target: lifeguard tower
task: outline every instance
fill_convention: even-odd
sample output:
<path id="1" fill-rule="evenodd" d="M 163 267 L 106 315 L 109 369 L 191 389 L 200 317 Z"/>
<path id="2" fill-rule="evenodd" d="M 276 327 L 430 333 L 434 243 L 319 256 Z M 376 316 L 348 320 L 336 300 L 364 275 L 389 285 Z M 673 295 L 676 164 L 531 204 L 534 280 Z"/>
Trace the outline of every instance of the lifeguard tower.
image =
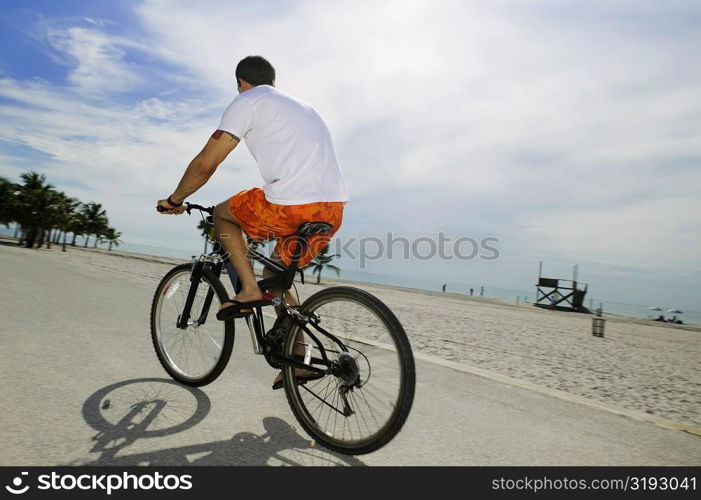
<path id="1" fill-rule="evenodd" d="M 533 304 L 538 307 L 557 310 L 576 312 L 590 313 L 589 309 L 583 306 L 584 299 L 589 285 L 577 282 L 578 265 L 573 266 L 573 275 L 572 280 L 568 280 L 552 278 L 546 278 L 542 276 L 543 264 L 541 260 L 539 267 L 539 273 L 538 282 L 536 285 L 536 300 Z"/>

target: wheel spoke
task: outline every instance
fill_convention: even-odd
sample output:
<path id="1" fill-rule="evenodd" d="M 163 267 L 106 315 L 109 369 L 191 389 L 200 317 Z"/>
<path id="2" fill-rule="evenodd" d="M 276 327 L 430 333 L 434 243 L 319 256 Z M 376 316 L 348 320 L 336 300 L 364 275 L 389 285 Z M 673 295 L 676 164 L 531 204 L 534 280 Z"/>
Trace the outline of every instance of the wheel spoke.
<path id="1" fill-rule="evenodd" d="M 314 436 L 327 446 L 340 451 L 359 450 L 363 453 L 376 449 L 394 436 L 405 420 L 413 399 L 414 384 L 413 357 L 406 358 L 406 353 L 410 351 L 406 337 L 397 320 L 381 303 L 364 292 L 346 287 L 332 287 L 310 297 L 302 306 L 302 312 L 307 315 L 314 313 L 319 320 L 320 330 L 312 320 L 307 326 L 317 337 L 331 364 L 330 369 L 332 374 L 317 382 L 289 387 L 288 392 L 295 415 Z M 290 355 L 296 344 L 297 330 L 293 330 L 284 352 Z M 323 358 L 318 346 L 312 342 L 315 358 Z M 351 380 L 358 380 L 359 386 L 341 386 Z M 324 330 L 345 344 L 342 349 Z M 351 415 L 344 414 L 350 408 Z"/>
<path id="2" fill-rule="evenodd" d="M 311 391 L 303 385 L 301 387 L 304 389 L 317 399 L 321 401 L 321 402 L 337 412 L 341 414 L 343 414 L 342 410 L 339 410 L 336 406 L 329 403 L 322 398 L 318 396 L 318 395 Z"/>
<path id="3" fill-rule="evenodd" d="M 217 368 L 221 369 L 220 364 L 224 350 L 231 348 L 225 345 L 226 335 L 224 322 L 209 320 L 203 324 L 193 325 L 201 317 L 206 299 L 210 290 L 215 294 L 209 308 L 217 308 L 220 300 L 209 281 L 203 277 L 198 284 L 190 312 L 189 325 L 184 329 L 177 328 L 176 323 L 183 312 L 191 284 L 191 267 L 182 268 L 171 276 L 165 285 L 169 291 L 165 294 L 161 291 L 156 303 L 154 340 L 162 361 L 173 371 L 172 375 L 179 380 L 186 383 L 206 378 Z"/>

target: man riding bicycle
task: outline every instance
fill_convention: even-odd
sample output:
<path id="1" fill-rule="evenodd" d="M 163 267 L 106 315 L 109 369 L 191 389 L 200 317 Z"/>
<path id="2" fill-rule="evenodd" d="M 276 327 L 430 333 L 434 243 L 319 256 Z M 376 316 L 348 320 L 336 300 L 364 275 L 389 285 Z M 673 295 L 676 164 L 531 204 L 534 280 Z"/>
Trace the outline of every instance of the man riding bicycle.
<path id="1" fill-rule="evenodd" d="M 256 162 L 265 183 L 263 187 L 244 190 L 216 206 L 214 213 L 214 225 L 217 238 L 236 269 L 242 288 L 232 302 L 223 304 L 220 311 L 230 307 L 235 308 L 232 312 L 245 311 L 247 305 L 263 299 L 249 259 L 244 232 L 254 240 L 261 241 L 275 238 L 277 242 L 273 259 L 289 266 L 295 247 L 295 231 L 304 222 L 325 222 L 331 225 L 331 231 L 325 235 L 318 234 L 310 237 L 308 247 L 299 260 L 300 268 L 310 262 L 326 245 L 341 225 L 344 205 L 348 198 L 344 177 L 337 160 L 330 133 L 322 119 L 310 106 L 274 88 L 276 69 L 262 56 L 249 56 L 238 62 L 235 74 L 239 93 L 225 111 L 218 127 L 199 154 L 191 161 L 175 191 L 168 198 L 157 201 L 160 213 L 178 215 L 184 212 L 183 202 L 207 182 L 218 166 L 243 139 Z M 289 305 L 298 305 L 297 298 L 291 293 L 285 299 Z M 269 290 L 273 295 L 280 296 L 281 290 Z M 263 274 L 268 277 L 274 274 L 266 268 Z"/>

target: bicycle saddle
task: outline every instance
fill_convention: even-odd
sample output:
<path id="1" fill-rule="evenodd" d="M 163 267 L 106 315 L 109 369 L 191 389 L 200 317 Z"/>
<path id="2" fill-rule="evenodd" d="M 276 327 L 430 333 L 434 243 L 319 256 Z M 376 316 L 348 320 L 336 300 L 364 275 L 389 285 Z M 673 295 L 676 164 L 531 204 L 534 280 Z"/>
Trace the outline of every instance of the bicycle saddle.
<path id="1" fill-rule="evenodd" d="M 308 222 L 300 225 L 297 232 L 300 236 L 307 237 L 317 234 L 325 235 L 330 233 L 332 227 L 330 224 L 323 222 Z"/>

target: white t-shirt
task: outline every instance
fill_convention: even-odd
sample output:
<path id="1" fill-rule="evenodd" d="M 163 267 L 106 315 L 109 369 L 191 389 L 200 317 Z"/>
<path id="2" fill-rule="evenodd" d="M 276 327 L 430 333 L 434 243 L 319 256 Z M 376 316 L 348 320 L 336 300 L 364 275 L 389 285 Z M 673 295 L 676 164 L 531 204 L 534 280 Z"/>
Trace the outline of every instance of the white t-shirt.
<path id="1" fill-rule="evenodd" d="M 308 105 L 289 96 L 268 85 L 260 85 L 239 94 L 225 111 L 218 129 L 232 134 L 239 139 L 243 139 L 252 155 L 256 160 L 265 183 L 263 190 L 268 201 L 280 205 L 293 205 L 317 202 L 336 202 L 349 200 L 344 177 L 337 160 L 330 133 L 322 118 Z"/>

